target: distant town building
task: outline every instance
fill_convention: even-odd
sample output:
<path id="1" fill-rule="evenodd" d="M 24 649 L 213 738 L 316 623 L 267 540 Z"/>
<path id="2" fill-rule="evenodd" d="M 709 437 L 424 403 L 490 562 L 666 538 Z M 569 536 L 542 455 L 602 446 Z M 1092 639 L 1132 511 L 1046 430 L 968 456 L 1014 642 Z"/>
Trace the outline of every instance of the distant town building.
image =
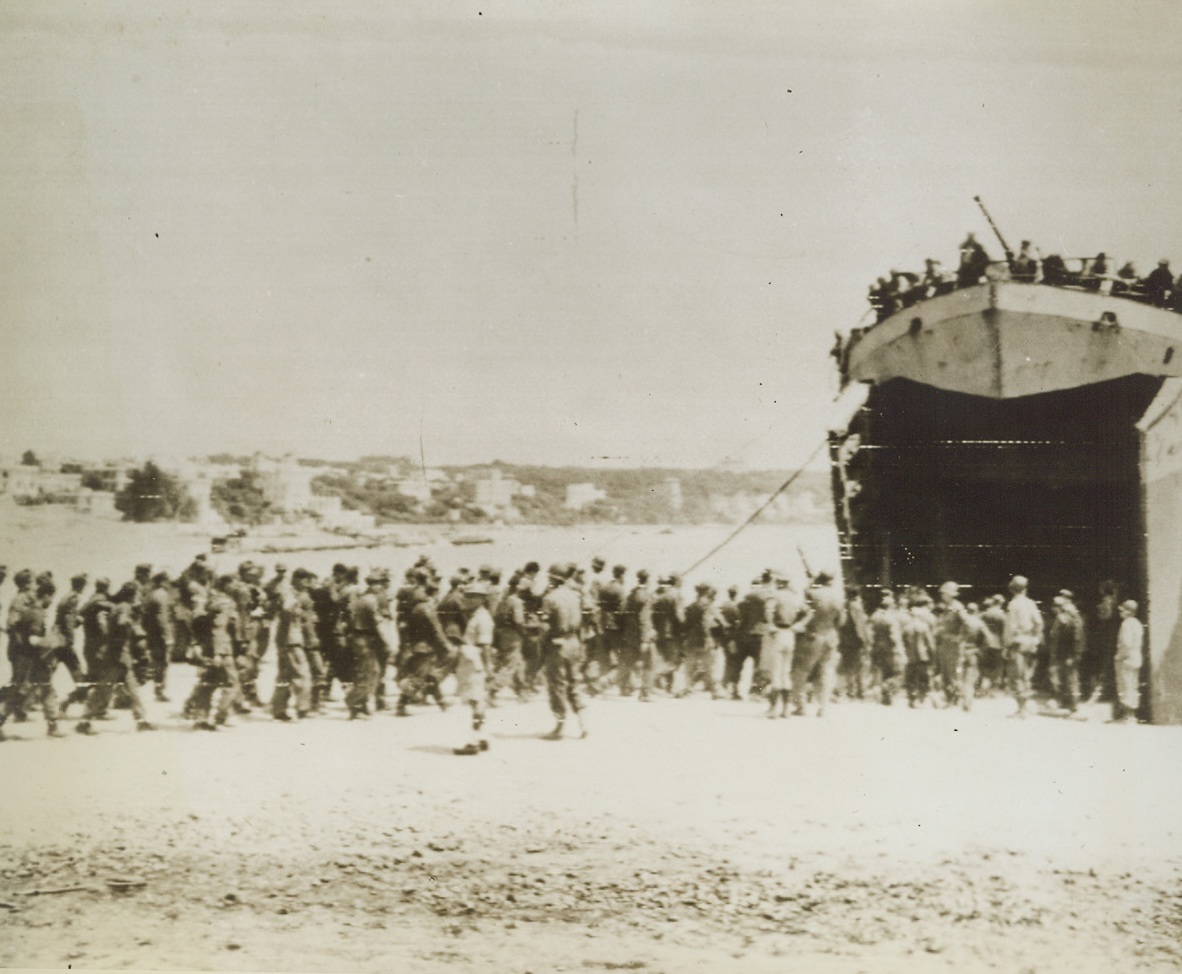
<path id="1" fill-rule="evenodd" d="M 827 508 L 820 506 L 813 491 L 804 491 L 778 495 L 762 512 L 761 519 L 765 522 L 811 522 L 826 519 Z M 709 508 L 714 515 L 724 521 L 737 522 L 748 518 L 766 502 L 766 496 L 748 491 L 740 491 L 732 494 L 711 494 L 707 500 Z"/>
<path id="2" fill-rule="evenodd" d="M 183 460 L 161 460 L 160 466 L 179 480 L 196 505 L 194 523 L 203 528 L 211 530 L 219 530 L 227 527 L 226 521 L 214 507 L 212 501 L 214 481 L 236 479 L 240 474 L 239 468 L 230 465 L 187 459 Z"/>
<path id="3" fill-rule="evenodd" d="M 57 467 L 51 468 L 40 466 L 19 464 L 0 469 L 0 481 L 3 491 L 18 502 L 29 503 L 64 502 L 72 503 L 76 494 L 82 489 L 82 473 L 62 473 Z"/>
<path id="4" fill-rule="evenodd" d="M 256 455 L 252 460 L 251 466 L 256 478 L 256 483 L 263 493 L 265 499 L 274 510 L 283 513 L 296 513 L 309 511 L 312 503 L 311 479 L 319 472 L 314 468 L 301 465 L 290 454 L 278 459 Z"/>
<path id="5" fill-rule="evenodd" d="M 564 506 L 568 509 L 579 510 L 605 498 L 607 493 L 590 482 L 567 484 Z"/>
<path id="6" fill-rule="evenodd" d="M 682 485 L 680 479 L 676 477 L 668 477 L 665 482 L 666 497 L 670 510 L 675 513 L 681 513 L 683 502 Z"/>
<path id="7" fill-rule="evenodd" d="M 126 487 L 128 479 L 127 467 L 122 464 L 103 464 L 95 466 L 82 466 L 83 481 L 94 490 L 110 492 L 117 494 Z"/>
<path id="8" fill-rule="evenodd" d="M 115 506 L 115 494 L 110 491 L 101 491 L 81 488 L 74 498 L 74 507 L 78 512 L 100 517 L 115 517 L 120 515 Z"/>
<path id="9" fill-rule="evenodd" d="M 479 506 L 492 511 L 509 506 L 513 498 L 521 491 L 521 486 L 515 478 L 505 477 L 499 468 L 493 468 L 487 477 L 480 478 L 475 481 L 475 503 Z"/>

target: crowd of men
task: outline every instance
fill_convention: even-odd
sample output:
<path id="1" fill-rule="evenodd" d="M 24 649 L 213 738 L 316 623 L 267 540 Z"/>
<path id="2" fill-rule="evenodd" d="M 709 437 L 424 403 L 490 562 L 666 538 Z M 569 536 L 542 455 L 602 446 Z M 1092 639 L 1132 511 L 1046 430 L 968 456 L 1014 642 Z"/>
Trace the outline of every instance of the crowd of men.
<path id="1" fill-rule="evenodd" d="M 139 730 L 153 730 L 139 693 L 150 682 L 158 701 L 167 702 L 170 667 L 190 663 L 199 673 L 180 713 L 198 730 L 216 731 L 236 714 L 262 710 L 278 722 L 313 718 L 339 691 L 351 720 L 390 708 L 401 717 L 420 705 L 448 708 L 443 682 L 454 675 L 454 694 L 471 712 L 472 739 L 455 753 L 480 754 L 490 746 L 483 732 L 487 708 L 510 696 L 526 701 L 544 686 L 555 721 L 550 738 L 562 739 L 569 718 L 586 737 L 585 697 L 612 692 L 650 702 L 657 694 L 678 697 L 699 691 L 738 699 L 745 677 L 751 695 L 767 699 L 769 718 L 825 712 L 834 699 L 877 697 L 888 706 L 900 691 L 912 707 L 933 703 L 969 708 L 980 692 L 1012 692 L 1024 716 L 1041 674 L 1061 708 L 1075 713 L 1081 700 L 1080 663 L 1087 657 L 1085 624 L 1070 592 L 1059 592 L 1046 620 L 1019 577 L 1010 582 L 1010 594 L 964 605 L 953 581 L 940 586 L 936 600 L 920 587 L 882 595 L 870 614 L 857 590 L 842 591 L 828 572 L 816 572 L 802 592 L 786 577 L 767 569 L 744 592 L 699 583 L 688 601 L 678 574 L 659 577 L 594 558 L 589 566 L 528 563 L 506 580 L 492 565 L 442 578 L 428 558 L 419 559 L 396 588 L 388 571 L 336 564 L 328 577 L 276 564 L 268 578 L 262 567 L 246 560 L 232 573 L 217 573 L 203 554 L 175 577 L 144 563 L 117 589 L 105 578 L 73 577 L 60 598 L 52 574 L 18 570 L 6 616 L 11 681 L 0 692 L 0 726 L 40 707 L 51 736 L 63 736 L 59 723 L 70 705 L 82 706 L 77 732 L 92 735 L 114 709 L 129 708 Z M 1134 601 L 1117 602 L 1113 586 L 1098 607 L 1111 648 L 1116 719 L 1132 719 L 1138 707 L 1142 633 Z M 260 696 L 260 664 L 274 647 L 276 677 L 267 701 Z M 67 669 L 75 687 L 60 704 L 53 685 L 58 667 Z"/>
<path id="2" fill-rule="evenodd" d="M 1114 271 L 1112 259 L 1103 251 L 1081 262 L 1074 270 L 1060 254 L 1043 255 L 1027 240 L 1022 240 L 1018 254 L 1007 252 L 1005 266 L 998 265 L 999 273 L 1007 273 L 1010 280 L 1022 283 L 1035 283 L 1097 291 L 1107 287 L 1113 295 L 1122 296 L 1182 312 L 1182 276 L 1173 277 L 1168 259 L 1163 258 L 1148 275 L 1141 276 L 1131 260 Z M 893 269 L 870 286 L 867 297 L 878 322 L 924 299 L 981 283 L 993 262 L 982 244 L 970 232 L 959 248 L 959 263 L 955 272 L 946 272 L 938 260 L 926 259 L 923 274 Z"/>
<path id="3" fill-rule="evenodd" d="M 848 627 L 841 646 L 847 672 L 854 681 L 862 680 L 862 647 L 869 647 L 868 657 L 884 704 L 901 691 L 912 708 L 931 700 L 970 709 L 977 694 L 996 692 L 1012 694 L 1017 703 L 1016 716 L 1026 716 L 1036 691 L 1054 703 L 1063 715 L 1077 715 L 1082 701 L 1112 696 L 1114 722 L 1134 722 L 1139 709 L 1144 633 L 1135 600 L 1119 601 L 1115 583 L 1104 582 L 1092 618 L 1085 618 L 1070 590 L 1059 590 L 1045 612 L 1027 595 L 1028 580 L 1018 575 L 1008 584 L 1009 597 L 995 593 L 979 603 L 959 601 L 960 588 L 954 581 L 940 585 L 935 600 L 922 588 L 909 587 L 897 594 L 885 589 L 874 612 L 867 616 L 856 593 L 851 596 Z M 862 696 L 862 685 L 856 681 L 851 693 Z"/>

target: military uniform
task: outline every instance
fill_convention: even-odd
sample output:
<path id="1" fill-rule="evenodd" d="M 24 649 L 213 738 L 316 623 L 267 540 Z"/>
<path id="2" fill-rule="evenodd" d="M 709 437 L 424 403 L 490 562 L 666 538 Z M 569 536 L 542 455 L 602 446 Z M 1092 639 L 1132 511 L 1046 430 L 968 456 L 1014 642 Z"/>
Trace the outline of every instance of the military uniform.
<path id="1" fill-rule="evenodd" d="M 278 720 L 289 720 L 288 705 L 294 696 L 297 717 L 304 718 L 312 709 L 311 673 L 305 646 L 305 606 L 296 587 L 288 584 L 276 588 L 272 595 L 274 602 L 274 631 L 277 659 L 276 681 L 270 704 L 271 716 Z"/>
<path id="2" fill-rule="evenodd" d="M 981 614 L 981 619 L 988 631 L 988 646 L 979 655 L 978 664 L 982 684 L 991 688 L 1002 687 L 1005 681 L 1005 667 L 1003 649 L 1005 618 L 1004 600 L 999 596 L 991 596 Z"/>
<path id="3" fill-rule="evenodd" d="M 699 590 L 697 598 L 685 608 L 684 635 L 683 677 L 681 683 L 681 695 L 689 694 L 700 681 L 712 697 L 718 698 L 718 690 L 714 673 L 720 634 L 725 631 L 725 624 L 715 603 L 713 590 L 706 585 Z"/>
<path id="4" fill-rule="evenodd" d="M 968 629 L 966 622 L 967 614 L 965 607 L 955 596 L 951 596 L 938 607 L 936 616 L 937 620 L 935 635 L 936 667 L 946 706 L 950 706 L 958 701 L 960 689 L 960 677 L 963 647 Z"/>
<path id="5" fill-rule="evenodd" d="M 1079 663 L 1085 652 L 1085 638 L 1083 621 L 1077 609 L 1071 601 L 1060 598 L 1050 629 L 1048 640 L 1052 661 L 1056 671 L 1056 680 L 1059 702 L 1062 707 L 1073 713 L 1077 710 L 1080 696 Z"/>
<path id="6" fill-rule="evenodd" d="M 76 690 L 85 690 L 87 681 L 75 645 L 76 631 L 80 625 L 80 615 L 82 603 L 82 590 L 85 585 L 85 579 L 81 576 L 81 586 L 73 587 L 71 591 L 58 602 L 54 614 L 54 634 L 56 663 L 65 666 L 70 675 Z M 75 699 L 75 693 L 69 696 Z"/>
<path id="7" fill-rule="evenodd" d="M 316 607 L 312 597 L 312 585 L 314 577 L 309 573 L 305 576 L 309 584 L 301 585 L 296 592 L 300 604 L 301 624 L 305 651 L 310 673 L 311 709 L 314 713 L 320 710 L 325 687 L 327 669 L 321 649 Z"/>
<path id="8" fill-rule="evenodd" d="M 144 604 L 143 622 L 151 668 L 151 675 L 155 685 L 156 700 L 167 701 L 166 688 L 168 667 L 175 643 L 175 630 L 172 604 L 173 598 L 162 578 L 151 590 Z"/>
<path id="9" fill-rule="evenodd" d="M 83 653 L 88 681 L 90 688 L 87 694 L 75 698 L 86 702 L 94 718 L 102 719 L 106 715 L 104 707 L 94 711 L 89 704 L 89 697 L 100 678 L 105 664 L 109 632 L 109 621 L 113 606 L 105 579 L 96 583 L 95 590 L 80 611 Z"/>
<path id="10" fill-rule="evenodd" d="M 479 649 L 486 663 L 486 669 L 491 660 L 495 635 L 495 622 L 486 605 L 481 604 L 470 615 L 465 629 L 463 638 L 464 642 Z"/>
<path id="11" fill-rule="evenodd" d="M 630 592 L 624 605 L 623 628 L 619 666 L 619 683 L 621 695 L 630 695 L 633 691 L 634 670 L 640 668 L 640 698 L 645 701 L 650 697 L 656 635 L 652 615 L 653 596 L 647 585 L 647 575 L 638 575 L 638 583 Z"/>
<path id="12" fill-rule="evenodd" d="M 32 588 L 33 578 L 31 571 L 24 569 L 17 572 L 13 579 L 18 589 L 9 604 L 6 616 L 6 628 L 8 635 L 6 652 L 10 668 L 10 682 L 0 697 L 8 702 L 14 716 L 21 721 L 27 719 L 24 707 L 33 659 L 32 655 L 20 636 L 19 622 L 34 606 L 36 598 Z"/>
<path id="13" fill-rule="evenodd" d="M 513 689 L 521 698 L 525 693 L 525 686 L 522 677 L 522 647 L 526 621 L 524 604 L 517 591 L 511 591 L 500 600 L 494 619 L 494 654 L 488 682 L 489 701 L 495 700 L 496 694 L 502 689 Z"/>
<path id="14" fill-rule="evenodd" d="M 545 635 L 546 629 L 542 614 L 542 597 L 534 591 L 535 578 L 528 575 L 523 578 L 524 585 L 519 585 L 518 590 L 524 605 L 526 621 L 522 646 L 523 664 L 523 680 L 527 693 L 534 693 L 537 689 L 538 679 L 543 667 L 545 655 Z"/>
<path id="15" fill-rule="evenodd" d="M 257 703 L 257 650 L 260 621 L 264 612 L 262 589 L 253 581 L 252 566 L 245 564 L 240 566 L 238 574 L 227 587 L 226 594 L 234 602 L 236 614 L 233 635 L 235 665 L 239 669 L 242 685 L 242 693 L 251 703 Z M 246 700 L 239 700 L 234 702 L 239 711 L 248 711 Z"/>
<path id="16" fill-rule="evenodd" d="M 906 664 L 900 611 L 895 606 L 892 599 L 881 604 L 869 618 L 870 640 L 870 662 L 877 675 L 882 703 L 889 706 L 899 686 Z"/>
<path id="17" fill-rule="evenodd" d="M 571 583 L 580 600 L 581 608 L 581 617 L 579 634 L 584 654 L 581 678 L 588 693 L 595 696 L 599 690 L 599 678 L 601 670 L 601 643 L 602 625 L 599 613 L 599 591 L 602 587 L 602 578 L 597 574 L 587 581 L 584 570 L 580 569 Z"/>
<path id="18" fill-rule="evenodd" d="M 57 726 L 59 715 L 57 698 L 52 682 L 52 671 L 57 662 L 47 617 L 52 593 L 47 594 L 19 593 L 10 604 L 7 623 L 10 659 L 19 662 L 19 670 L 14 664 L 14 680 L 0 698 L 0 727 L 13 714 L 22 713 L 29 700 L 41 705 L 50 736 L 61 736 Z"/>
<path id="19" fill-rule="evenodd" d="M 912 604 L 903 619 L 902 632 L 906 656 L 904 675 L 904 684 L 910 707 L 915 707 L 925 701 L 930 690 L 931 663 L 935 653 L 935 617 L 926 604 Z"/>
<path id="20" fill-rule="evenodd" d="M 867 656 L 870 640 L 868 620 L 861 596 L 855 592 L 846 599 L 846 618 L 839 631 L 840 676 L 844 679 L 844 694 L 851 699 L 863 699 L 867 690 Z"/>
<path id="21" fill-rule="evenodd" d="M 674 692 L 674 680 L 682 661 L 682 642 L 684 622 L 684 607 L 679 587 L 680 579 L 669 578 L 664 581 L 654 597 L 652 612 L 658 654 L 655 659 L 658 671 L 653 676 L 667 692 Z"/>
<path id="22" fill-rule="evenodd" d="M 437 610 L 439 621 L 449 639 L 455 637 L 462 637 L 467 620 L 462 591 L 462 580 L 458 576 L 451 579 L 451 586 L 448 592 L 439 599 Z"/>
<path id="23" fill-rule="evenodd" d="M 756 582 L 748 593 L 738 604 L 738 619 L 735 651 L 727 657 L 727 667 L 724 676 L 724 685 L 730 688 L 734 699 L 739 699 L 739 684 L 746 661 L 750 659 L 752 663 L 751 694 L 761 694 L 763 689 L 763 676 L 759 671 L 765 643 L 771 629 L 770 617 L 771 609 L 766 591 L 760 582 Z"/>
<path id="24" fill-rule="evenodd" d="M 368 589 L 355 600 L 352 608 L 350 641 L 353 681 L 346 698 L 351 719 L 368 713 L 368 700 L 373 693 L 376 678 L 378 654 L 384 650 L 388 651 L 382 631 L 382 613 L 379 588 L 380 580 L 372 575 L 367 581 Z"/>
<path id="25" fill-rule="evenodd" d="M 201 667 L 201 674 L 186 707 L 186 712 L 197 721 L 196 726 L 201 729 L 211 730 L 227 722 L 232 707 L 240 692 L 238 669 L 234 657 L 234 644 L 238 613 L 236 603 L 226 592 L 230 580 L 226 579 L 222 585 L 211 591 L 205 608 L 203 625 L 200 630 L 204 638 L 197 654 L 197 661 Z M 209 720 L 216 692 L 218 700 L 213 722 Z"/>
<path id="26" fill-rule="evenodd" d="M 336 588 L 340 576 L 335 571 L 333 576 L 310 590 L 309 595 L 313 605 L 315 616 L 314 625 L 323 665 L 323 676 L 319 679 L 316 695 L 320 703 L 330 699 L 333 679 L 343 680 L 344 667 L 336 634 L 338 608 L 336 594 Z M 400 626 L 402 617 L 400 608 L 399 614 Z M 400 646 L 403 641 L 400 629 Z"/>
<path id="27" fill-rule="evenodd" d="M 352 684 L 356 680 L 352 639 L 352 622 L 355 603 L 362 593 L 357 580 L 357 572 L 351 568 L 342 577 L 335 589 L 336 610 L 335 615 L 335 640 L 337 645 L 338 677 L 342 684 Z"/>
<path id="28" fill-rule="evenodd" d="M 776 710 L 776 704 L 780 705 L 780 716 L 786 716 L 793 680 L 793 673 L 795 657 L 797 651 L 795 625 L 804 611 L 804 604 L 797 593 L 786 587 L 777 589 L 770 601 L 771 615 L 769 622 L 769 634 L 765 639 L 762 669 L 768 680 L 769 706 L 768 716 L 772 716 Z"/>
<path id="29" fill-rule="evenodd" d="M 845 613 L 842 596 L 832 584 L 824 583 L 820 576 L 806 592 L 805 599 L 808 614 L 796 627 L 799 635 L 792 667 L 792 694 L 794 714 L 803 714 L 807 684 L 814 673 L 818 675 L 818 716 L 824 715 L 834 689 L 838 659 L 838 630 L 844 619 Z"/>
<path id="30" fill-rule="evenodd" d="M 1043 635 L 1044 621 L 1036 604 L 1027 596 L 1023 588 L 1014 593 L 1007 607 L 1004 637 L 1007 671 L 1007 677 L 1018 704 L 1020 714 L 1025 714 L 1026 706 L 1031 694 L 1031 681 Z"/>
<path id="31" fill-rule="evenodd" d="M 127 701 L 140 729 L 150 729 L 139 692 L 140 685 L 136 671 L 136 643 L 139 637 L 135 601 L 139 594 L 129 584 L 123 587 L 113 603 L 109 603 L 107 609 L 106 642 L 99 662 L 97 682 L 88 696 L 84 719 L 75 728 L 79 733 L 92 733 L 90 722 L 106 713 L 113 692 L 118 691 Z"/>
<path id="32" fill-rule="evenodd" d="M 605 686 L 618 668 L 622 642 L 622 615 L 626 594 L 623 581 L 624 571 L 615 570 L 612 578 L 600 586 L 597 593 L 599 624 L 600 622 L 598 676 L 601 687 Z"/>
<path id="33" fill-rule="evenodd" d="M 580 692 L 579 677 L 584 659 L 582 646 L 579 635 L 582 613 L 581 601 L 575 590 L 568 584 L 555 578 L 556 585 L 543 598 L 543 616 L 546 626 L 546 645 L 545 670 L 550 708 L 558 723 L 553 736 L 559 736 L 569 708 L 581 720 L 583 705 Z"/>
<path id="34" fill-rule="evenodd" d="M 407 622 L 406 633 L 407 643 L 400 648 L 398 666 L 400 696 L 397 712 L 399 716 L 407 716 L 407 705 L 425 695 L 432 698 L 443 709 L 447 709 L 439 684 L 440 678 L 450 668 L 452 648 L 443 630 L 428 590 L 420 588 Z"/>
<path id="35" fill-rule="evenodd" d="M 976 694 L 979 677 L 979 661 L 989 649 L 991 637 L 990 630 L 980 615 L 971 610 L 965 617 L 965 629 L 962 643 L 959 696 L 961 706 L 966 712 L 971 710 Z"/>
<path id="36" fill-rule="evenodd" d="M 205 582 L 204 565 L 195 562 L 182 574 L 177 583 L 177 597 L 173 605 L 174 621 L 174 644 L 172 662 L 186 662 L 190 657 L 190 649 L 199 641 L 195 630 L 196 618 L 204 613 L 206 600 L 208 595 Z"/>

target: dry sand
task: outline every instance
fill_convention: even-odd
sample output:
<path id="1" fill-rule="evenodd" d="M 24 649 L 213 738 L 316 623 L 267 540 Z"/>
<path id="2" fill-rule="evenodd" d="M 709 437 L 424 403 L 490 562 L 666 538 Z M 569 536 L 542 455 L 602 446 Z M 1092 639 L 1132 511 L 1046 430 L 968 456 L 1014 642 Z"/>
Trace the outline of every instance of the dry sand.
<path id="1" fill-rule="evenodd" d="M 0 965 L 32 967 L 364 971 L 756 971 L 845 972 L 1178 970 L 1182 965 L 1182 728 L 1106 725 L 1098 708 L 1084 721 L 1011 718 L 1008 700 L 984 700 L 973 713 L 847 702 L 819 719 L 765 720 L 759 702 L 661 699 L 650 705 L 612 697 L 592 702 L 588 740 L 542 741 L 551 721 L 542 699 L 493 710 L 490 753 L 469 759 L 450 753 L 466 734 L 459 708 L 349 723 L 337 704 L 325 718 L 285 725 L 252 716 L 215 735 L 190 730 L 174 716 L 179 704 L 150 704 L 161 730 L 140 735 L 123 712 L 94 738 L 45 739 L 41 719 L 6 727 L 11 739 L 0 746 L 0 778 L 5 784 L 0 847 Z M 790 539 L 770 528 L 734 555 L 760 566 Z M 629 544 L 692 545 L 655 531 L 620 538 Z M 183 666 L 174 672 L 173 700 L 181 700 L 193 673 Z M 121 893 L 106 884 L 119 876 L 145 883 Z"/>
<path id="2" fill-rule="evenodd" d="M 1182 962 L 1182 837 L 1180 833 L 1182 729 L 1008 717 L 1009 702 L 987 699 L 972 714 L 848 703 L 823 719 L 765 720 L 758 702 L 659 700 L 653 704 L 610 698 L 593 702 L 589 739 L 546 742 L 549 716 L 541 700 L 494 710 L 489 754 L 461 759 L 449 750 L 465 738 L 459 709 L 349 723 L 341 713 L 288 726 L 250 717 L 216 734 L 188 730 L 157 703 L 158 732 L 137 734 L 125 712 L 93 738 L 46 739 L 36 716 L 0 746 L 0 774 L 7 785 L 0 844 L 0 922 L 0 963 L 11 966 L 312 970 L 681 971 L 1176 970 Z M 143 889 L 114 893 L 104 884 L 113 876 L 143 879 Z"/>

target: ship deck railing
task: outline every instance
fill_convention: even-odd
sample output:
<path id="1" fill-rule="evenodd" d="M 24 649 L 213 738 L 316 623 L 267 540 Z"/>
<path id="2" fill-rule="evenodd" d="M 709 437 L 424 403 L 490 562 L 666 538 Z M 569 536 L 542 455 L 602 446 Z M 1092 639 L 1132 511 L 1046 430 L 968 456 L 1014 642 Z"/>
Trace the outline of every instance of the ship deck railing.
<path id="1" fill-rule="evenodd" d="M 885 306 L 872 305 L 871 311 L 877 317 L 870 327 L 922 301 L 986 282 L 1008 282 L 1036 284 L 1070 290 L 1095 293 L 1157 306 L 1182 314 L 1182 289 L 1174 288 L 1152 292 L 1144 286 L 1140 278 L 1122 277 L 1118 274 L 1092 272 L 1096 257 L 1063 257 L 1061 267 L 1052 266 L 1048 273 L 1042 261 L 1037 261 L 1034 273 L 1014 271 L 1012 260 L 991 261 L 978 279 L 968 283 L 959 283 L 955 274 L 946 273 L 937 281 L 922 281 L 910 290 L 893 296 L 894 300 Z M 1109 265 L 1117 265 L 1117 260 L 1108 260 Z"/>
<path id="2" fill-rule="evenodd" d="M 848 379 L 849 355 L 855 345 L 877 325 L 903 310 L 927 300 L 988 282 L 1009 282 L 1031 284 L 1102 295 L 1154 306 L 1182 315 L 1182 286 L 1150 291 L 1140 278 L 1123 277 L 1118 274 L 1093 272 L 1096 256 L 1059 258 L 1061 266 L 1053 263 L 1049 279 L 1046 272 L 1045 259 L 1036 261 L 1033 274 L 1014 271 L 1014 260 L 991 261 L 977 280 L 970 282 L 960 282 L 955 273 L 945 272 L 936 280 L 924 280 L 905 292 L 892 295 L 886 307 L 873 302 L 860 323 L 843 336 L 839 333 L 831 354 L 838 366 L 843 387 Z M 1105 254 L 1106 266 L 1126 266 Z M 875 320 L 867 321 L 873 315 Z"/>

